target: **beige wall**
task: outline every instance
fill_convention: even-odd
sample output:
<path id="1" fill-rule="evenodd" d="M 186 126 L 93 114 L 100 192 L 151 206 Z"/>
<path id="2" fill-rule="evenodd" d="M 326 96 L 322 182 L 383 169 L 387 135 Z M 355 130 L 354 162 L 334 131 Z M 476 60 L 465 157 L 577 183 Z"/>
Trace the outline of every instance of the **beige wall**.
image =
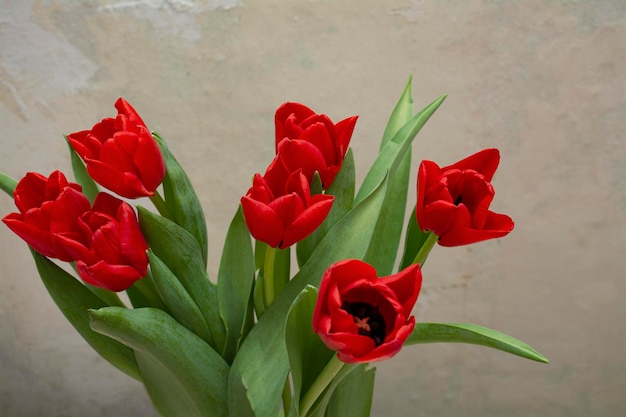
<path id="1" fill-rule="evenodd" d="M 485 348 L 461 345 L 412 346 L 379 367 L 373 416 L 614 416 L 626 414 L 626 290 L 626 147 L 625 143 L 626 3 L 622 1 L 391 1 L 103 0 L 68 1 L 0 0 L 0 170 L 18 178 L 28 171 L 70 170 L 62 134 L 89 127 L 99 118 L 113 114 L 113 101 L 124 95 L 140 112 L 150 127 L 166 137 L 200 193 L 208 218 L 211 271 L 216 271 L 226 227 L 242 193 L 249 187 L 251 174 L 264 168 L 272 156 L 273 112 L 284 100 L 300 101 L 335 118 L 361 115 L 352 141 L 360 179 L 374 157 L 384 123 L 409 74 L 414 74 L 414 98 L 419 107 L 445 92 L 449 97 L 417 139 L 413 155 L 447 164 L 484 147 L 500 147 L 503 157 L 494 182 L 497 192 L 494 209 L 511 215 L 518 226 L 508 238 L 467 247 L 435 250 L 425 269 L 425 284 L 415 311 L 419 321 L 468 321 L 493 327 L 529 342 L 552 360 L 550 365 L 537 364 Z M 142 387 L 103 362 L 78 336 L 53 305 L 38 278 L 24 243 L 0 226 L 0 411 L 1 416 L 155 416 Z M 1 215 L 14 210 L 11 199 L 0 195 Z"/>

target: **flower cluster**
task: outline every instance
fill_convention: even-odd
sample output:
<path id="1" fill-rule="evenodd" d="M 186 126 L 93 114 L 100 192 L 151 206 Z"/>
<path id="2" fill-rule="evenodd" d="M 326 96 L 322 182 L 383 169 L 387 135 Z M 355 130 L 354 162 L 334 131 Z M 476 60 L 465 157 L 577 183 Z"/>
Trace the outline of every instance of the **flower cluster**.
<path id="1" fill-rule="evenodd" d="M 422 265 L 434 245 L 459 246 L 505 236 L 515 227 L 510 217 L 489 210 L 495 193 L 491 182 L 501 158 L 497 149 L 485 149 L 443 168 L 433 161 L 421 161 L 418 168 L 415 214 L 409 219 L 403 258 L 394 274 L 395 252 L 400 244 L 406 200 L 396 197 L 409 180 L 409 165 L 401 163 L 414 136 L 443 101 L 443 96 L 412 117 L 412 101 L 406 90 L 389 121 L 377 159 L 356 196 L 353 154 L 348 152 L 357 119 L 356 115 L 337 122 L 299 103 L 285 102 L 275 113 L 275 156 L 263 174 L 254 174 L 250 189 L 243 195 L 227 235 L 216 284 L 207 278 L 206 227 L 201 205 L 185 173 L 159 135 L 151 133 L 135 109 L 121 97 L 115 104 L 119 114 L 66 137 L 73 151 L 76 184 L 58 170 L 47 176 L 31 172 L 17 182 L 0 173 L 0 188 L 13 194 L 17 210 L 1 220 L 31 247 L 40 275 L 62 311 L 86 311 L 85 315 L 67 314 L 68 319 L 100 354 L 123 371 L 143 382 L 163 416 L 177 415 L 179 407 L 203 415 L 274 416 L 282 399 L 284 415 L 323 415 L 337 386 L 352 384 L 346 392 L 372 391 L 373 383 L 361 364 L 390 359 L 406 344 L 446 341 L 484 344 L 538 361 L 546 361 L 538 352 L 508 336 L 475 325 L 418 323 L 412 313 L 422 285 Z M 46 257 L 72 263 L 85 286 Z M 149 197 L 157 213 L 121 200 Z M 299 273 L 291 275 L 291 248 L 295 246 Z M 127 307 L 114 292 L 126 291 L 133 308 Z M 176 383 L 176 391 L 158 376 L 168 374 Z M 357 377 L 343 379 L 353 371 Z M 355 415 L 368 413 L 355 408 Z"/>

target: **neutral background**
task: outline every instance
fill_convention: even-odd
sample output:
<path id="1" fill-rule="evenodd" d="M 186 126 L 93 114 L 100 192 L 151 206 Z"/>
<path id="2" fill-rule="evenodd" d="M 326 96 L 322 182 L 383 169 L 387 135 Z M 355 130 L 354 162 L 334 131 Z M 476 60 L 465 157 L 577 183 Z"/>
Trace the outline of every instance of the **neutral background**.
<path id="1" fill-rule="evenodd" d="M 414 98 L 419 108 L 445 92 L 450 96 L 416 139 L 414 168 L 423 157 L 446 165 L 485 147 L 500 147 L 503 160 L 493 183 L 497 192 L 493 210 L 510 214 L 517 223 L 514 232 L 504 239 L 458 248 L 436 248 L 426 266 L 424 287 L 415 311 L 419 321 L 465 321 L 486 325 L 525 340 L 552 360 L 547 366 L 481 347 L 458 345 L 412 346 L 378 368 L 373 416 L 617 416 L 626 414 L 626 276 L 626 121 L 626 4 L 623 0 L 579 1 L 497 1 L 343 0 L 327 1 L 167 0 L 0 0 L 0 170 L 18 179 L 30 170 L 48 175 L 54 168 L 70 172 L 63 134 L 88 128 L 103 117 L 113 115 L 115 98 L 123 95 L 137 108 L 151 129 L 161 132 L 189 174 L 207 214 L 210 239 L 210 270 L 214 276 L 226 227 L 254 172 L 262 171 L 273 156 L 273 112 L 285 100 L 299 101 L 338 120 L 357 113 L 360 117 L 352 141 L 360 180 L 373 160 L 386 119 L 410 74 L 414 76 Z M 37 275 L 26 246 L 0 224 L 0 416 L 100 417 L 156 416 L 142 386 L 106 364 L 78 336 L 50 300 Z M 12 200 L 0 195 L 0 216 L 14 210 Z"/>

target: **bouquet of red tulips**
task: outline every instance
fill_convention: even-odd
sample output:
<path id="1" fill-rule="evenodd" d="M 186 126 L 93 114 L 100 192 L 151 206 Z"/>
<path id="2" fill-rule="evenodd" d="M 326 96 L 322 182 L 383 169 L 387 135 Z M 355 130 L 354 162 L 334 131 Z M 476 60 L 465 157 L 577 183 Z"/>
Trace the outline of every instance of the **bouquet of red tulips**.
<path id="1" fill-rule="evenodd" d="M 75 182 L 57 170 L 47 176 L 30 172 L 18 181 L 0 173 L 0 188 L 13 195 L 18 211 L 5 216 L 2 221 L 29 245 L 41 279 L 60 310 L 93 349 L 114 366 L 144 384 L 157 410 L 164 416 L 293 416 L 369 416 L 374 381 L 373 362 L 390 359 L 404 346 L 425 343 L 454 342 L 480 344 L 540 362 L 548 360 L 525 343 L 494 330 L 466 323 L 417 323 L 411 313 L 420 292 L 424 262 L 433 247 L 465 245 L 506 235 L 515 227 L 510 217 L 489 210 L 495 191 L 490 183 L 499 163 L 499 150 L 485 149 L 445 167 L 431 161 L 422 161 L 418 168 L 416 205 L 411 215 L 406 216 L 412 140 L 445 99 L 441 97 L 414 114 L 410 79 L 385 127 L 378 156 L 357 190 L 353 154 L 349 147 L 357 116 L 336 122 L 299 103 L 285 103 L 275 112 L 275 156 L 264 173 L 255 174 L 235 213 L 227 233 L 217 278 L 207 275 L 207 234 L 203 210 L 186 174 L 159 135 L 151 132 L 133 107 L 121 97 L 115 104 L 118 114 L 95 124 L 92 128 L 67 135 Z M 147 196 L 155 207 L 132 206 L 127 201 Z M 117 294 L 126 291 L 125 302 Z"/>

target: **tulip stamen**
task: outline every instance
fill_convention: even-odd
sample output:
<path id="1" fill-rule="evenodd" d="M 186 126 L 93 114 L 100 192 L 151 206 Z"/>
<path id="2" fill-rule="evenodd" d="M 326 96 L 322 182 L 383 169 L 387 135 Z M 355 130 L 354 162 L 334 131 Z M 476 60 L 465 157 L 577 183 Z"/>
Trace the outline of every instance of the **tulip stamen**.
<path id="1" fill-rule="evenodd" d="M 351 302 L 345 301 L 342 306 L 342 309 L 352 315 L 354 322 L 357 326 L 358 334 L 371 338 L 377 347 L 384 342 L 386 335 L 386 324 L 383 316 L 379 311 L 378 306 L 372 306 L 371 304 L 363 302 Z"/>

